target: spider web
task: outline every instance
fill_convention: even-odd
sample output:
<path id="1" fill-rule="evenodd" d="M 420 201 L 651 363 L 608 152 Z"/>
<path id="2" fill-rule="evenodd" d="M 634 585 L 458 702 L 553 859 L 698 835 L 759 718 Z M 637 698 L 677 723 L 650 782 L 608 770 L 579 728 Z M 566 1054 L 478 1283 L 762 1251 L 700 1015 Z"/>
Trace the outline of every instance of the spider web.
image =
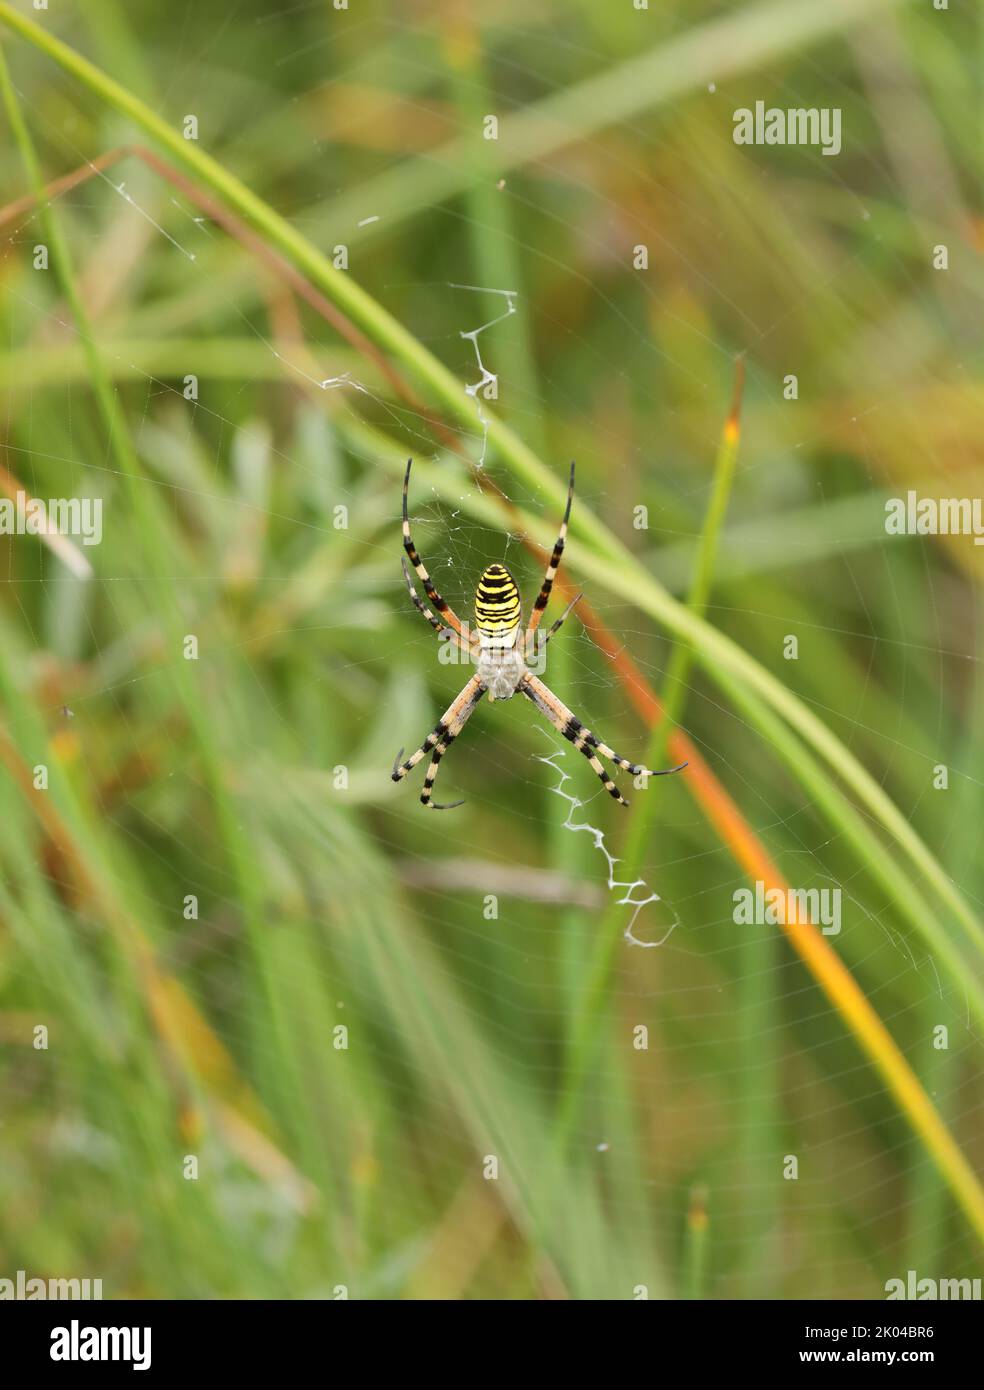
<path id="1" fill-rule="evenodd" d="M 369 1296 L 407 1292 L 417 1273 L 502 1297 L 515 1273 L 490 1236 L 477 1264 L 462 1250 L 494 1206 L 475 1176 L 478 1156 L 505 1147 L 501 1115 L 547 1129 L 568 1032 L 576 1029 L 594 931 L 621 890 L 629 942 L 616 963 L 570 1144 L 626 1254 L 581 1281 L 546 1258 L 541 1285 L 630 1297 L 633 1284 L 679 1290 L 688 1193 L 711 1191 L 715 1292 L 874 1297 L 915 1249 L 943 1276 L 966 1267 L 966 1238 L 926 1159 L 895 1120 L 890 1099 L 774 926 L 761 922 L 736 940 L 731 903 L 747 878 L 681 786 L 664 785 L 641 884 L 617 881 L 620 813 L 574 753 L 517 702 L 476 713 L 441 773 L 468 797 L 463 811 L 424 820 L 416 777 L 396 790 L 385 784 L 393 751 L 424 736 L 457 688 L 428 629 L 409 608 L 399 571 L 399 478 L 358 429 L 368 422 L 460 480 L 459 506 L 412 477 L 414 536 L 440 592 L 466 618 L 477 575 L 494 558 L 513 569 L 528 606 L 541 576 L 521 534 L 479 525 L 469 508 L 478 464 L 530 515 L 549 516 L 545 500 L 510 484 L 487 441 L 490 385 L 519 433 L 550 403 L 550 459 L 579 458 L 577 506 L 592 508 L 680 595 L 688 586 L 735 349 L 748 352 L 751 413 L 709 617 L 776 670 L 883 780 L 978 907 L 979 781 L 968 715 L 977 691 L 976 600 L 964 573 L 937 548 L 892 549 L 869 530 L 821 542 L 891 470 L 885 412 L 912 423 L 932 473 L 937 439 L 906 406 L 906 391 L 946 386 L 955 373 L 934 293 L 898 251 L 845 269 L 838 242 L 875 218 L 883 246 L 907 208 L 904 171 L 877 140 L 844 175 L 814 152 L 796 175 L 763 163 L 763 196 L 797 227 L 818 187 L 835 201 L 840 228 L 817 230 L 827 257 L 775 304 L 760 260 L 746 287 L 713 248 L 720 207 L 706 179 L 693 188 L 600 134 L 585 143 L 606 165 L 575 198 L 564 156 L 505 179 L 524 284 L 476 286 L 471 243 L 489 230 L 459 201 L 434 203 L 422 217 L 444 257 L 408 280 L 400 246 L 413 230 L 366 150 L 350 171 L 343 206 L 361 205 L 344 227 L 324 218 L 325 180 L 306 204 L 270 196 L 303 229 L 365 251 L 351 272 L 454 370 L 475 406 L 475 430 L 451 446 L 313 318 L 300 339 L 271 329 L 247 254 L 224 266 L 230 239 L 159 181 L 125 166 L 56 199 L 70 214 L 74 258 L 110 287 L 98 329 L 153 489 L 189 535 L 193 569 L 176 577 L 191 631 L 208 614 L 216 673 L 204 687 L 227 714 L 229 772 L 253 833 L 271 929 L 265 968 L 282 1004 L 308 1026 L 322 993 L 353 1032 L 357 1080 L 326 1083 L 327 1034 L 305 1036 L 284 1070 L 282 1044 L 261 1027 L 238 890 L 174 706 L 146 594 L 166 591 L 136 535 L 113 522 L 93 580 L 80 587 L 36 541 L 8 553 L 7 621 L 26 654 L 29 686 L 86 778 L 106 792 L 110 839 L 158 931 L 156 946 L 277 1119 L 293 1179 L 213 1136 L 209 1201 L 256 1240 L 257 1270 L 149 1274 L 131 1251 L 124 1281 L 167 1294 L 267 1291 L 285 1278 L 292 1296 L 321 1296 L 348 1279 Z M 967 1145 L 979 1140 L 979 1049 L 967 1004 L 763 740 L 695 668 L 686 688 L 685 728 L 791 883 L 841 888 L 844 925 L 836 945 Z M 124 1143 L 102 1110 L 93 1071 L 52 1050 L 59 1087 L 24 1096 L 16 1067 L 2 1073 L 17 1123 L 0 1141 L 27 1207 L 39 1191 L 17 1152 L 22 1133 L 41 1133 L 70 1185 L 62 1214 L 73 1259 L 108 1258 L 100 1235 L 79 1222 L 70 1194 L 122 1195 Z M 878 304 L 883 279 L 903 292 L 922 352 L 859 384 L 863 407 L 845 421 L 814 405 L 791 425 L 774 410 L 782 377 L 809 345 L 797 323 L 830 296 L 856 363 L 893 333 L 842 326 Z M 27 381 L 6 405 L 9 467 L 38 496 L 96 491 L 127 515 L 107 442 L 92 430 L 86 385 L 61 387 L 59 422 L 45 422 L 52 388 Z M 562 697 L 595 732 L 630 757 L 646 745 L 626 692 L 574 614 L 559 635 Z M 170 333 L 169 323 L 234 334 L 278 369 L 202 378 L 199 400 L 113 345 Z M 157 78 L 160 109 L 207 105 L 210 82 L 249 105 L 220 54 L 241 5 L 222 18 L 188 5 Z M 503 91 L 555 93 L 607 58 L 587 27 L 568 38 L 509 19 L 498 75 Z M 344 18 L 351 55 L 331 54 L 332 81 L 365 79 L 371 43 L 388 44 L 412 112 L 432 116 L 419 91 L 444 80 L 440 59 L 403 14 Z M 312 97 L 302 60 L 324 40 L 306 8 L 258 15 L 249 89 L 261 81 L 267 44 L 295 97 Z M 58 297 L 22 278 L 8 285 L 8 352 L 47 353 L 75 336 Z M 664 690 L 670 644 L 634 607 L 591 585 L 590 602 L 657 692 Z M 747 174 L 730 142 L 730 110 L 767 85 L 752 77 L 690 94 L 721 132 L 710 148 L 740 188 Z M 314 1188 L 331 1190 L 311 1149 L 331 1150 L 344 1260 L 320 1261 L 307 1242 Z M 665 125 L 625 122 L 620 134 L 653 156 L 668 136 L 677 158 L 698 169 L 708 126 L 666 111 Z M 411 962 L 446 1030 L 444 1051 L 425 1052 L 392 980 Z M 122 1037 L 131 1000 L 85 917 L 66 911 Z M 833 60 L 806 58 L 789 79 L 773 74 L 777 104 L 810 105 L 818 85 L 851 100 Z M 95 131 L 68 133 L 33 103 L 31 128 L 68 169 L 101 147 Z M 22 943 L 14 957 L 29 1005 L 62 1019 L 66 998 Z M 453 1051 L 480 1062 L 490 1108 L 476 1119 L 455 1086 Z M 224 131 L 224 154 L 245 160 L 281 106 L 263 86 L 260 130 Z M 33 211 L 3 230 L 4 260 L 22 264 L 40 235 Z M 513 378 L 520 328 L 538 344 L 538 386 Z M 12 1247 L 37 1268 L 49 1258 L 41 1240 L 15 1229 Z M 934 792 L 931 771 L 941 762 L 976 801 Z M 649 241 L 654 273 L 626 281 L 634 241 Z M 644 226 L 631 188 L 673 211 Z M 940 1063 L 927 1040 L 933 1022 L 950 1026 L 950 1051 Z M 7 732 L 35 763 L 27 721 L 12 715 Z M 117 276 L 99 255 L 106 243 L 134 253 Z M 176 902 L 198 893 L 202 918 L 176 924 Z M 800 666 L 781 658 L 786 633 L 800 635 Z M 781 1182 L 780 1159 L 800 1155 L 797 1183 Z M 846 488 L 834 451 L 850 452 L 855 471 Z M 427 1251 L 438 1232 L 452 1251 L 443 1265 Z M 335 504 L 349 507 L 350 531 L 333 529 Z M 631 529 L 636 504 L 649 505 L 649 528 Z M 360 1202 L 371 1189 L 375 1217 L 361 1227 Z M 846 391 L 833 371 L 815 394 Z M 27 1007 L 11 986 L 7 1014 Z M 843 687 L 822 673 L 838 660 Z"/>

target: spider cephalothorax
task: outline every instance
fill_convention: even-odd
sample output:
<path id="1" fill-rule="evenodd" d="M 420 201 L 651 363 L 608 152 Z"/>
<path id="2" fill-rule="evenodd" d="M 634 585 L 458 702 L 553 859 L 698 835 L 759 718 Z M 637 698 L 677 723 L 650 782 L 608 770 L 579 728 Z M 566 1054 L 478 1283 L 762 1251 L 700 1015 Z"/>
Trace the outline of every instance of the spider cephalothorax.
<path id="1" fill-rule="evenodd" d="M 601 755 L 632 775 L 656 776 L 679 771 L 680 767 L 654 772 L 626 760 L 597 738 L 527 666 L 527 659 L 537 648 L 539 624 L 547 605 L 564 548 L 573 497 L 575 468 L 572 462 L 566 507 L 561 527 L 525 632 L 521 628 L 522 609 L 518 587 L 505 565 L 492 563 L 481 576 L 475 598 L 475 630 L 469 633 L 434 586 L 411 538 L 408 511 L 408 487 L 412 460 L 408 460 L 403 489 L 403 546 L 438 616 L 422 601 L 415 590 L 406 558 L 402 567 L 412 602 L 437 632 L 452 641 L 476 663 L 476 671 L 415 753 L 401 764 L 402 748 L 394 762 L 392 778 L 398 782 L 429 753 L 431 757 L 420 800 L 432 809 L 448 809 L 462 802 L 443 806 L 430 800 L 442 757 L 487 691 L 490 701 L 507 699 L 519 691 L 585 756 L 611 796 L 621 804 L 628 805 L 596 754 Z M 543 650 L 579 599 L 579 593 L 541 639 Z"/>

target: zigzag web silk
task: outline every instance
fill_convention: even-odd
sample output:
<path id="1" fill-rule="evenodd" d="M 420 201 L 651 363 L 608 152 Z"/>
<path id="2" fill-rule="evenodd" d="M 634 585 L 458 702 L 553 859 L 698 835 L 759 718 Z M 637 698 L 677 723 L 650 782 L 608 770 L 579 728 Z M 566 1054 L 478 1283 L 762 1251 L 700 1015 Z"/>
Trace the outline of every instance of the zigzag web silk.
<path id="1" fill-rule="evenodd" d="M 516 312 L 515 300 L 518 296 L 518 291 L 452 283 L 448 282 L 449 289 L 478 293 L 499 295 L 505 298 L 507 306 L 503 313 L 475 329 L 460 332 L 460 337 L 472 344 L 475 354 L 476 362 L 480 375 L 478 381 L 465 385 L 465 393 L 475 401 L 478 419 L 482 429 L 482 446 L 478 466 L 484 466 L 487 452 L 489 421 L 483 409 L 480 396 L 489 386 L 498 384 L 498 376 L 487 368 L 483 360 L 478 343 L 479 336 Z"/>
<path id="2" fill-rule="evenodd" d="M 548 757 L 536 755 L 538 761 L 547 765 L 559 774 L 560 782 L 548 789 L 570 804 L 564 828 L 576 833 L 585 832 L 593 837 L 595 847 L 604 857 L 607 867 L 607 886 L 610 891 L 625 889 L 624 895 L 616 900 L 619 905 L 625 905 L 634 909 L 623 934 L 626 942 L 637 947 L 650 948 L 661 946 L 667 941 L 680 921 L 674 914 L 674 920 L 658 940 L 642 940 L 634 934 L 634 928 L 640 914 L 645 907 L 662 901 L 660 895 L 654 892 L 644 880 L 621 881 L 615 878 L 615 868 L 621 861 L 611 855 L 605 843 L 605 831 L 586 823 L 575 822 L 571 817 L 586 803 L 563 789 L 570 776 L 554 760 L 567 756 L 564 749 L 558 749 Z M 637 889 L 646 891 L 646 897 L 633 896 Z"/>

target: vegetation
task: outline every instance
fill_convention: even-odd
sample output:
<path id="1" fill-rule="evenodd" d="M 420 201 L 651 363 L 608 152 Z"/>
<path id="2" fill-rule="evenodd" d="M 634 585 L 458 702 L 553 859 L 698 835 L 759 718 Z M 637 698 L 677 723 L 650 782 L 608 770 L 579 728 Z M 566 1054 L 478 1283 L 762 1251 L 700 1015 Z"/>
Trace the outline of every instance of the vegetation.
<path id="1" fill-rule="evenodd" d="M 984 555 L 971 536 L 889 536 L 887 498 L 980 495 L 977 163 L 970 17 L 887 0 L 677 5 L 401 6 L 203 9 L 180 22 L 156 0 L 94 0 L 70 16 L 0 1 L 0 86 L 7 125 L 0 217 L 4 495 L 102 499 L 102 542 L 0 535 L 5 583 L 0 611 L 0 1275 L 102 1277 L 106 1296 L 450 1298 L 882 1297 L 887 1278 L 978 1274 L 984 1223 L 980 1061 L 984 1007 L 977 583 Z M 525 701 L 482 705 L 442 766 L 440 799 L 466 805 L 433 815 L 388 775 L 398 747 L 414 748 L 465 681 L 409 602 L 400 569 L 400 486 L 411 454 L 414 535 L 439 587 L 463 618 L 484 565 L 505 559 L 530 601 L 557 531 L 572 456 L 579 468 L 570 539 L 551 612 L 585 591 L 548 653 L 550 688 L 624 755 L 686 770 L 633 790 L 624 813 Z M 842 110 L 843 149 L 735 145 L 733 111 L 756 103 Z M 738 923 L 735 893 L 755 887 L 841 890 L 841 922 Z"/>

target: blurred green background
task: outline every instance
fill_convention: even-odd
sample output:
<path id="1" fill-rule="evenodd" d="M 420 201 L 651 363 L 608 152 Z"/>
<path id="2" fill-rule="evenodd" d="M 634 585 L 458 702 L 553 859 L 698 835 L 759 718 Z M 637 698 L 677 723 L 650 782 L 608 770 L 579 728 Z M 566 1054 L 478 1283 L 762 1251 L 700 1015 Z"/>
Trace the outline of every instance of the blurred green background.
<path id="1" fill-rule="evenodd" d="M 747 365 L 741 448 L 714 565 L 707 620 L 748 652 L 867 769 L 971 904 L 980 904 L 982 696 L 977 648 L 982 550 L 968 537 L 886 537 L 883 502 L 906 491 L 973 498 L 982 492 L 977 18 L 964 5 L 620 3 L 529 1 L 205 6 L 102 0 L 40 12 L 12 6 L 93 60 L 180 134 L 195 116 L 199 143 L 319 247 L 460 380 L 463 412 L 455 422 L 421 377 L 349 335 L 271 262 L 262 231 L 240 236 L 219 215 L 217 192 L 129 152 L 60 187 L 40 217 L 8 100 L 1 172 L 3 491 L 103 498 L 103 541 L 72 567 L 36 538 L 0 537 L 0 1275 L 102 1277 L 106 1297 L 474 1298 L 882 1297 L 889 1277 L 980 1275 L 980 1241 L 943 1164 L 780 928 L 735 926 L 732 895 L 751 879 L 685 774 L 653 783 L 626 815 L 525 701 L 481 707 L 443 765 L 438 798 L 467 804 L 438 816 L 418 805 L 420 773 L 393 787 L 392 756 L 415 748 L 464 681 L 409 603 L 400 573 L 400 476 L 411 452 L 414 535 L 440 589 L 464 617 L 484 565 L 505 559 L 531 600 L 542 568 L 523 539 L 553 541 L 570 457 L 579 461 L 569 576 L 685 729 L 789 883 L 843 889 L 843 931 L 825 943 L 847 966 L 973 1168 L 982 1158 L 980 951 L 902 851 L 842 778 L 829 814 L 809 773 L 697 659 L 666 675 L 681 644 L 634 595 L 630 571 L 585 529 L 594 517 L 672 594 L 685 601 L 695 572 L 738 353 Z M 0 30 L 13 87 L 46 183 L 148 136 L 32 45 Z M 651 745 L 626 683 L 574 615 L 551 646 L 546 679 L 584 721 L 634 761 Z M 659 949 L 633 947 L 591 835 L 571 831 L 550 754 L 616 856 L 644 805 L 640 876 L 661 898 L 633 926 Z M 734 145 L 732 111 L 755 104 L 843 109 L 843 151 Z M 495 411 L 545 463 L 555 488 L 514 470 L 480 421 Z M 921 933 L 929 920 L 956 954 L 948 971 Z M 515 513 L 476 485 L 481 455 Z M 464 395 L 479 379 L 476 344 L 499 398 Z M 847 833 L 853 813 L 879 848 Z"/>

